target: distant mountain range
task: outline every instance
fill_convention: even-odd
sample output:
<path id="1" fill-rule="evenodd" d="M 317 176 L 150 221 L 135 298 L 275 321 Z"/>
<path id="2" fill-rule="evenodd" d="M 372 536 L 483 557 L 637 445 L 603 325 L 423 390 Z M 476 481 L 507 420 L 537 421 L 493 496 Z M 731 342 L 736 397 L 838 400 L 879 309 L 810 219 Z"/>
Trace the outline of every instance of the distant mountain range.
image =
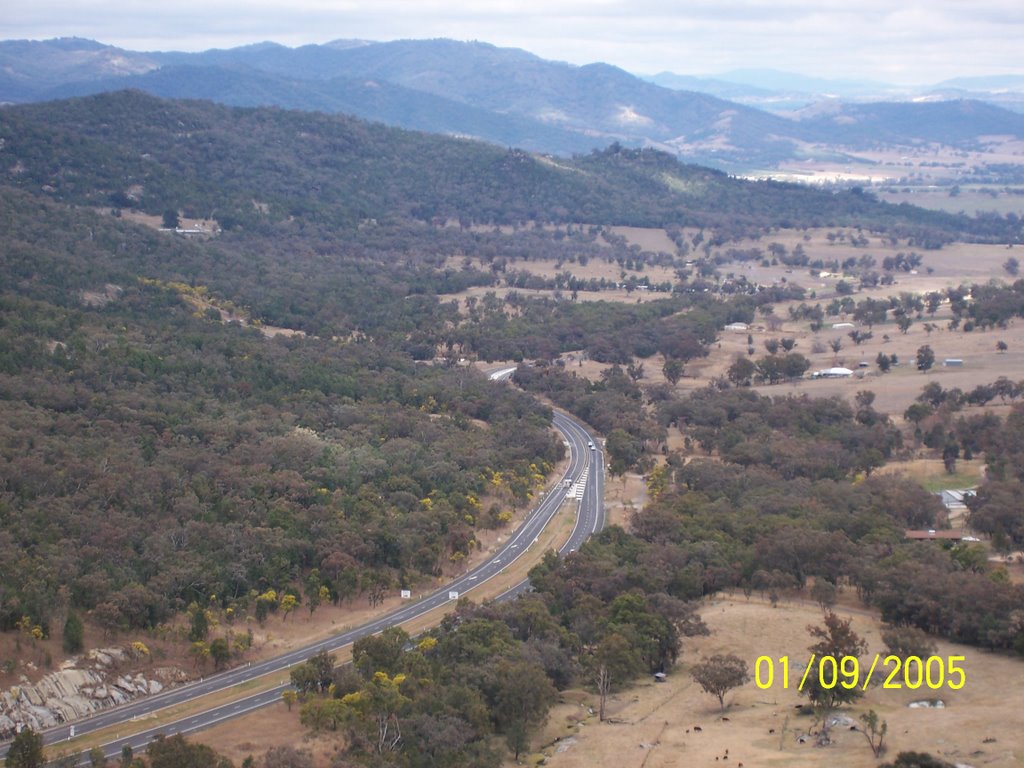
<path id="1" fill-rule="evenodd" d="M 17 103 L 44 101 L 133 88 L 162 97 L 203 99 L 236 106 L 267 106 L 348 114 L 401 127 L 464 137 L 556 155 L 583 153 L 617 142 L 625 146 L 660 148 L 692 161 L 723 168 L 768 167 L 787 159 L 852 154 L 872 148 L 945 144 L 962 150 L 980 148 L 982 137 L 997 135 L 1024 136 L 1024 116 L 990 102 L 1002 101 L 1009 107 L 1024 99 L 1024 78 L 962 79 L 916 93 L 897 93 L 884 84 L 825 81 L 768 71 L 735 72 L 720 78 L 696 78 L 663 73 L 646 80 L 604 63 L 579 66 L 545 60 L 521 50 L 441 39 L 377 43 L 349 40 L 292 48 L 270 43 L 197 53 L 129 51 L 76 38 L 0 42 L 0 102 Z M 900 96 L 901 101 L 870 102 L 872 94 Z"/>
<path id="2" fill-rule="evenodd" d="M 982 101 L 1024 114 L 1024 76 L 1012 75 L 985 77 L 956 78 L 931 85 L 912 87 L 866 80 L 828 79 L 811 77 L 769 69 L 748 69 L 701 77 L 664 72 L 644 77 L 648 81 L 673 89 L 698 91 L 782 114 L 787 114 L 823 101 L 863 102 L 922 102 L 965 99 Z"/>

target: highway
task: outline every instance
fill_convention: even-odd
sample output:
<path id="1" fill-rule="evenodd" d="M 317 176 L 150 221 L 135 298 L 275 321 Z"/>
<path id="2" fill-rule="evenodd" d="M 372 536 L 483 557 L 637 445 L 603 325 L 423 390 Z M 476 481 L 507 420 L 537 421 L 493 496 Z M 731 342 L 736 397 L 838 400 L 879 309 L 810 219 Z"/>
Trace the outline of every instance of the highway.
<path id="1" fill-rule="evenodd" d="M 368 623 L 274 658 L 239 667 L 57 727 L 43 732 L 45 745 L 58 745 L 72 738 L 122 724 L 129 730 L 140 720 L 154 718 L 159 711 L 275 673 L 285 677 L 289 668 L 322 651 L 332 652 L 349 645 L 360 638 L 409 621 L 474 591 L 524 555 L 568 498 L 579 500 L 579 509 L 572 534 L 559 551 L 572 552 L 588 537 L 605 526 L 603 452 L 598 440 L 585 426 L 566 414 L 556 411 L 552 423 L 569 447 L 569 463 L 563 474 L 523 522 L 487 560 L 458 577 L 442 588 Z M 120 755 L 123 745 L 129 745 L 138 753 L 157 735 L 187 734 L 281 701 L 281 694 L 290 685 L 281 684 L 263 692 L 184 717 L 180 720 L 113 739 L 101 746 L 108 757 Z M 508 599 L 530 588 L 528 581 L 523 581 L 504 592 L 498 599 Z M 515 369 L 505 369 L 490 376 L 496 380 L 508 378 Z M 0 757 L 6 754 L 6 745 L 0 751 Z"/>

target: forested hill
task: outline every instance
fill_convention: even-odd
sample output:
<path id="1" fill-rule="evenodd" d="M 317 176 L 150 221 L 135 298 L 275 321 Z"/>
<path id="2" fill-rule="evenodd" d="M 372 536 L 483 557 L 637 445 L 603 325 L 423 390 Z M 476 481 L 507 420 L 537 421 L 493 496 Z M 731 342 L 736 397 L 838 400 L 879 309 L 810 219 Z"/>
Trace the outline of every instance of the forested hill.
<path id="1" fill-rule="evenodd" d="M 651 150 L 629 150 L 616 146 L 569 160 L 556 160 L 481 143 L 405 131 L 350 118 L 267 108 L 230 108 L 203 102 L 166 101 L 128 90 L 85 98 L 0 109 L 0 166 L 3 182 L 71 204 L 133 208 L 156 214 L 175 209 L 189 216 L 216 218 L 226 229 L 295 220 L 352 227 L 368 220 L 457 220 L 476 223 L 577 222 L 605 224 L 707 226 L 734 233 L 770 226 L 862 226 L 917 238 L 925 246 L 954 236 L 1006 240 L 1019 236 L 1019 222 L 995 217 L 980 221 L 903 206 L 891 207 L 857 191 L 837 193 L 769 182 L 744 182 L 705 168 L 680 164 L 669 155 Z"/>
<path id="2" fill-rule="evenodd" d="M 657 146 L 696 162 L 721 168 L 772 168 L 785 161 L 872 156 L 881 146 L 901 154 L 935 144 L 970 153 L 984 149 L 986 136 L 1024 136 L 1024 116 L 993 105 L 1015 103 L 1012 81 L 939 87 L 942 103 L 844 103 L 837 93 L 860 100 L 873 92 L 892 98 L 893 89 L 880 84 L 850 90 L 850 83 L 768 74 L 737 73 L 732 83 L 670 77 L 665 88 L 604 62 L 579 66 L 544 59 L 522 50 L 444 39 L 375 42 L 348 40 L 292 48 L 269 42 L 229 49 L 198 52 L 136 52 L 73 37 L 40 41 L 0 40 L 0 103 L 24 103 L 67 98 L 133 88 L 164 98 L 206 99 L 230 106 L 272 106 L 348 114 L 409 129 L 480 138 L 488 142 L 565 156 L 618 142 L 631 147 Z M 755 107 L 767 103 L 802 109 L 797 119 Z M 934 100 L 935 92 L 925 88 L 918 94 Z M 741 82 L 760 83 L 754 94 Z"/>
<path id="3" fill-rule="evenodd" d="M 768 398 L 740 386 L 679 399 L 671 387 L 638 383 L 659 354 L 667 382 L 712 345 L 722 327 L 805 293 L 795 282 L 765 287 L 740 278 L 714 282 L 719 247 L 738 235 L 760 236 L 776 226 L 861 228 L 926 247 L 954 238 L 1019 240 L 1018 218 L 971 219 L 880 203 L 869 195 L 738 180 L 650 151 L 611 148 L 567 161 L 320 114 L 160 100 L 135 91 L 0 110 L 0 564 L 0 640 L 24 653 L 0 668 L 0 688 L 40 670 L 46 647 L 76 654 L 102 637 L 143 638 L 151 660 L 188 652 L 198 673 L 248 658 L 299 607 L 375 605 L 401 588 L 431 589 L 480 553 L 553 478 L 565 453 L 541 394 L 603 433 L 612 473 L 647 469 L 651 503 L 633 517 L 636 536 L 610 528 L 563 560 L 551 553 L 530 573 L 537 594 L 505 607 L 465 607 L 407 654 L 403 632 L 373 638 L 353 649 L 355 682 L 296 666 L 303 726 L 342 732 L 352 765 L 381 764 L 357 734 L 379 732 L 357 691 L 400 691 L 404 734 L 398 764 L 499 766 L 498 734 L 517 755 L 561 688 L 586 686 L 615 657 L 614 685 L 672 666 L 682 637 L 700 630 L 691 601 L 725 588 L 797 590 L 809 582 L 850 583 L 890 619 L 993 648 L 1021 648 L 1021 587 L 988 575 L 985 554 L 978 549 L 925 550 L 902 540 L 906 526 L 937 526 L 939 501 L 907 479 L 868 474 L 901 449 L 902 433 L 859 392 L 857 410 L 838 399 Z M 990 468 L 1006 465 L 1023 420 L 954 422 L 951 409 L 937 440 L 985 452 Z M 608 225 L 661 225 L 675 253 L 643 251 Z M 531 359 L 512 388 L 463 363 L 472 359 Z M 224 231 L 191 240 L 147 225 L 180 217 L 215 219 Z M 773 354 L 756 363 L 768 376 L 801 375 L 810 363 L 801 353 Z M 980 494 L 992 527 L 1019 489 L 1008 484 Z M 612 364 L 593 382 L 557 362 L 564 352 Z M 976 312 L 1020 307 L 1016 289 L 972 296 Z M 646 289 L 644 302 L 587 301 L 620 282 Z M 668 428 L 679 429 L 685 444 L 718 456 L 690 461 L 667 449 Z M 559 265 L 555 276 L 522 268 L 532 260 Z M 601 260 L 601 277 L 563 270 Z M 431 736 L 460 733 L 446 753 Z M 652 284 L 643 264 L 663 269 Z M 650 451 L 670 453 L 656 469 Z"/>

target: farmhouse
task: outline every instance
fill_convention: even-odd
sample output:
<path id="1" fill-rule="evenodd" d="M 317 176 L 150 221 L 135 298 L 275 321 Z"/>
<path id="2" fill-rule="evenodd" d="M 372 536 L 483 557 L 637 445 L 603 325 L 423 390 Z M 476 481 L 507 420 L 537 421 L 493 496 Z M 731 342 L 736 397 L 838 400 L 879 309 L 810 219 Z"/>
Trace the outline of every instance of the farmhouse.
<path id="1" fill-rule="evenodd" d="M 834 367 L 827 369 L 817 371 L 812 374 L 812 378 L 816 379 L 821 378 L 846 378 L 853 375 L 853 371 L 847 368 L 841 367 Z"/>
<path id="2" fill-rule="evenodd" d="M 947 540 L 958 541 L 967 539 L 970 540 L 977 540 L 961 531 L 953 530 L 941 530 L 929 529 L 927 530 L 907 530 L 905 533 L 905 538 L 913 540 Z"/>

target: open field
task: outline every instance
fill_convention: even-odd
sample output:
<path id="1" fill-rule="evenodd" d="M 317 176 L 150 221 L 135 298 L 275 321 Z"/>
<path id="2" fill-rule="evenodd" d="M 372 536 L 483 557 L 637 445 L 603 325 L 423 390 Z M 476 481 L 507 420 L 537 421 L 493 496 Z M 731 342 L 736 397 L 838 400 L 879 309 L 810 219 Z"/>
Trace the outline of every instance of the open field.
<path id="1" fill-rule="evenodd" d="M 857 329 L 873 333 L 871 339 L 857 346 L 848 336 L 851 328 L 832 329 L 833 324 L 853 321 L 843 316 L 828 319 L 821 331 L 811 332 L 808 322 L 789 320 L 788 308 L 801 302 L 777 304 L 772 322 L 759 316 L 749 330 L 756 358 L 765 355 L 764 341 L 773 338 L 795 338 L 796 350 L 811 361 L 811 371 L 840 365 L 856 371 L 851 379 L 808 380 L 757 388 L 765 394 L 839 395 L 850 400 L 860 390 L 868 389 L 876 393 L 875 409 L 898 418 L 929 381 L 938 381 L 944 389 L 958 387 L 965 391 L 1004 376 L 1016 381 L 1024 379 L 1024 324 L 1018 320 L 1005 329 L 966 332 L 948 330 L 949 306 L 916 320 L 904 335 L 893 322 Z M 923 294 L 965 284 L 1011 279 L 1001 265 L 1017 251 L 1006 246 L 955 243 L 938 250 L 922 251 L 922 266 L 914 273 L 897 273 L 893 283 L 853 294 L 857 302 L 867 297 L 880 298 L 903 293 Z M 841 261 L 870 254 L 878 261 L 912 249 L 868 235 L 868 245 L 853 246 L 850 241 L 853 232 L 845 232 L 841 238 L 826 230 L 778 231 L 763 239 L 730 243 L 725 250 L 767 249 L 769 243 L 780 243 L 790 250 L 801 244 L 811 260 Z M 742 276 L 751 282 L 769 285 L 785 282 L 799 285 L 809 291 L 804 303 L 826 305 L 834 298 L 840 275 L 819 276 L 807 270 L 750 261 L 736 264 L 728 263 L 718 268 L 725 278 Z M 712 379 L 723 376 L 737 355 L 746 355 L 748 331 L 723 331 L 708 357 L 688 362 L 677 390 L 687 391 L 706 386 Z M 579 277 L 614 277 L 619 265 L 592 259 L 586 266 L 566 263 L 559 268 L 553 262 L 542 261 L 516 262 L 514 267 L 547 276 L 564 269 Z M 641 247 L 656 247 L 668 239 L 662 230 L 619 228 L 615 231 Z M 580 300 L 645 301 L 660 298 L 656 293 L 616 291 L 580 294 Z M 595 380 L 607 366 L 570 353 L 565 360 L 578 374 Z M 644 384 L 664 383 L 661 356 L 644 359 Z M 937 357 L 935 367 L 925 374 L 916 370 L 915 358 L 918 347 L 928 344 Z M 899 365 L 883 376 L 874 362 L 879 353 L 898 356 Z M 652 280 L 672 271 L 664 268 L 648 267 Z M 943 367 L 944 359 L 963 359 L 963 368 Z M 843 344 L 838 354 L 831 352 L 830 343 L 837 338 Z M 459 297 L 485 294 L 487 289 L 472 289 Z M 1006 342 L 1008 350 L 1002 354 L 995 348 L 998 341 Z M 530 295 L 554 295 L 552 291 L 532 291 Z M 989 406 L 998 410 L 1005 408 L 997 400 Z"/>
<path id="2" fill-rule="evenodd" d="M 799 244 L 810 260 L 837 261 L 871 255 L 877 260 L 879 272 L 884 257 L 917 251 L 923 258 L 917 274 L 897 273 L 893 284 L 853 295 L 857 299 L 870 295 L 889 295 L 903 291 L 922 293 L 973 282 L 985 282 L 991 279 L 1009 279 L 1001 265 L 1011 256 L 1021 257 L 1013 248 L 1003 245 L 952 243 L 938 250 L 923 250 L 871 234 L 850 229 L 809 229 L 805 230 L 777 230 L 761 238 L 735 241 L 711 249 L 713 254 L 759 249 L 767 255 L 767 246 L 777 242 L 791 251 Z M 678 280 L 673 268 L 646 264 L 639 270 L 624 270 L 615 260 L 589 259 L 586 264 L 548 259 L 509 261 L 508 269 L 527 272 L 545 278 L 566 272 L 579 279 L 623 280 L 631 276 L 649 278 L 652 284 Z M 766 265 L 758 261 L 721 264 L 718 269 L 725 278 L 743 276 L 749 281 L 766 285 L 790 282 L 808 290 L 808 303 L 831 300 L 840 276 L 820 277 L 803 268 L 790 268 L 780 264 Z M 674 253 L 675 247 L 662 229 L 615 227 L 614 232 L 644 250 Z M 657 292 L 614 290 L 597 292 L 580 291 L 578 300 L 641 302 L 665 297 Z M 463 304 L 467 296 L 479 298 L 491 290 L 503 297 L 510 289 L 479 287 L 451 295 Z M 458 270 L 465 262 L 482 269 L 488 266 L 477 260 L 452 256 L 447 266 Z M 553 296 L 556 291 L 519 289 L 520 295 Z M 686 258 L 696 258 L 704 254 L 705 247 L 701 244 Z M 690 242 L 699 230 L 685 230 L 684 234 Z M 851 242 L 854 236 L 866 238 L 858 246 Z M 1024 214 L 1023 197 L 1017 198 Z"/>
<path id="3" fill-rule="evenodd" d="M 884 201 L 896 204 L 907 203 L 921 207 L 955 213 L 963 212 L 969 215 L 994 212 L 1000 215 L 1012 213 L 1020 215 L 1024 212 L 1024 191 L 1019 187 L 1003 187 L 996 185 L 962 185 L 956 194 L 951 193 L 951 187 L 925 186 L 888 187 L 874 191 L 878 198 Z"/>
<path id="4" fill-rule="evenodd" d="M 588 708 L 596 706 L 596 696 L 583 692 L 567 695 L 553 712 L 543 735 L 535 740 L 535 748 L 543 743 L 544 764 L 553 768 L 667 768 L 671 766 L 832 766 L 846 768 L 877 765 L 864 736 L 843 724 L 833 728 L 834 744 L 825 748 L 799 742 L 798 737 L 814 729 L 814 718 L 795 708 L 806 701 L 796 693 L 798 678 L 784 691 L 778 678 L 771 688 L 761 691 L 753 681 L 727 694 L 725 720 L 714 697 L 703 693 L 687 672 L 690 664 L 713 653 L 735 653 L 752 665 L 759 656 L 791 656 L 791 676 L 802 674 L 810 639 L 805 626 L 821 624 L 822 611 L 808 601 L 781 602 L 776 609 L 754 597 L 749 601 L 740 596 L 710 600 L 701 613 L 712 632 L 711 636 L 685 640 L 682 661 L 665 684 L 646 682 L 611 697 L 609 721 L 601 724 Z M 1000 767 L 1018 766 L 1024 758 L 1024 733 L 1020 728 L 1020 712 L 1024 710 L 1024 689 L 1006 682 L 1020 678 L 1020 661 L 940 641 L 937 656 L 963 655 L 966 683 L 960 691 L 886 690 L 873 685 L 861 701 L 841 713 L 856 722 L 861 714 L 872 708 L 888 723 L 887 758 L 903 750 L 922 750 L 959 765 Z M 878 621 L 854 605 L 836 608 L 840 617 L 853 619 L 853 628 L 868 641 L 870 655 L 884 650 Z M 939 698 L 947 705 L 942 709 L 910 709 L 909 702 Z"/>
<path id="5" fill-rule="evenodd" d="M 971 194 L 964 194 L 959 201 L 949 194 L 954 185 L 977 173 L 983 178 L 991 178 L 991 165 L 1019 166 L 1024 155 L 1024 142 L 1013 136 L 987 136 L 983 148 L 971 151 L 934 144 L 843 153 L 839 147 L 806 147 L 807 159 L 785 161 L 770 169 L 754 169 L 742 175 L 747 178 L 770 178 L 807 184 L 861 184 L 887 202 L 906 202 L 923 207 L 972 214 L 978 211 L 1020 212 L 1024 204 L 1019 196 L 1009 195 L 994 204 L 989 192 L 1003 190 L 1003 184 L 984 185 L 984 190 L 975 201 Z M 964 182 L 962 191 L 966 193 L 970 187 Z"/>

